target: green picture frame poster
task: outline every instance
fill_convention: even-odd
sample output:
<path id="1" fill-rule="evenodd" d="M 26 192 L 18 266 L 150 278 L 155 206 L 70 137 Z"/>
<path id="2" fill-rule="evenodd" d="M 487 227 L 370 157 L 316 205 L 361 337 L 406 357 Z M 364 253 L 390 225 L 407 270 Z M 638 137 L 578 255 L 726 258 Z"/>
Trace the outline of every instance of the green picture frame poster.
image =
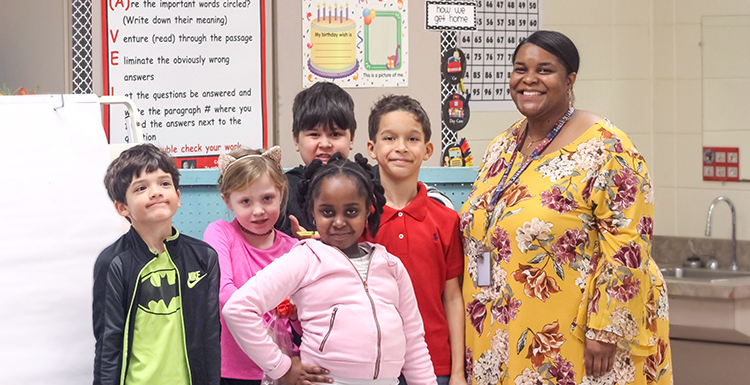
<path id="1" fill-rule="evenodd" d="M 374 3 L 326 1 L 320 0 L 303 0 L 302 20 L 303 78 L 303 87 L 308 87 L 319 81 L 332 81 L 345 88 L 362 87 L 403 87 L 408 85 L 408 7 L 407 0 Z"/>

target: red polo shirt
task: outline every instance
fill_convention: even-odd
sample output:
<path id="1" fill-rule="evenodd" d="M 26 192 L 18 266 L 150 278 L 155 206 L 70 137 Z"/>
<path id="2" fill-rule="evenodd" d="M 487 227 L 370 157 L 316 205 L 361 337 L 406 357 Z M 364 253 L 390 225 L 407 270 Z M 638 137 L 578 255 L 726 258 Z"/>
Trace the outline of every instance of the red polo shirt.
<path id="1" fill-rule="evenodd" d="M 389 252 L 399 257 L 409 273 L 425 328 L 425 337 L 431 357 L 436 375 L 450 375 L 451 368 L 449 330 L 442 299 L 446 281 L 460 275 L 463 271 L 463 252 L 459 230 L 459 218 L 457 213 L 428 197 L 424 186 L 420 181 L 416 197 L 403 210 L 396 210 L 385 205 L 377 237 L 373 240 L 366 231 L 368 240 L 384 245 Z"/>

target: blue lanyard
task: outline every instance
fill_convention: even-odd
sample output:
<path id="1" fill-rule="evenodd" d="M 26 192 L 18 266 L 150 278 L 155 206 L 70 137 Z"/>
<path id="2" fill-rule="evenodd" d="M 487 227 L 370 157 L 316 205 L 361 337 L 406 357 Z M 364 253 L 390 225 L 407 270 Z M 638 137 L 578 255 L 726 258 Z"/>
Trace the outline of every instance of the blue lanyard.
<path id="1" fill-rule="evenodd" d="M 572 106 L 566 113 L 556 124 L 548 134 L 544 140 L 538 145 L 530 156 L 526 157 L 514 175 L 508 180 L 511 168 L 513 167 L 516 157 L 519 152 L 524 140 L 528 133 L 528 123 L 526 130 L 519 138 L 513 154 L 505 171 L 494 193 L 490 202 L 490 209 L 493 210 L 500 199 L 509 186 L 515 183 L 530 164 L 534 160 L 538 158 L 555 138 L 573 114 L 575 110 Z"/>

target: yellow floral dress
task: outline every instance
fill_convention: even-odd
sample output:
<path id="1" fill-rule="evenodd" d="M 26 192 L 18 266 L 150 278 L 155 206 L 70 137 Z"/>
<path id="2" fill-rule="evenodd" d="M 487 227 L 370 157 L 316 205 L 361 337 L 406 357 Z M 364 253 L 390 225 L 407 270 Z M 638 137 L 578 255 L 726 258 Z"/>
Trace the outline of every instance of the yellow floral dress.
<path id="1" fill-rule="evenodd" d="M 468 199 L 461 210 L 461 229 L 465 245 L 465 267 L 463 293 L 466 306 L 466 358 L 467 378 L 477 385 L 500 384 L 530 385 L 619 384 L 672 383 L 671 352 L 669 348 L 667 290 L 658 267 L 650 257 L 653 228 L 653 190 L 644 160 L 625 134 L 605 119 L 592 126 L 574 142 L 560 150 L 535 159 L 516 182 L 507 189 L 495 206 L 491 208 L 491 196 L 508 166 L 512 177 L 525 157 L 519 153 L 513 165 L 508 164 L 521 132 L 522 120 L 490 143 Z M 599 379 L 586 377 L 583 362 L 583 342 L 586 337 L 618 344 L 614 369 Z M 479 269 L 489 270 L 490 281 L 478 286 Z M 485 256 L 491 260 L 489 269 L 484 261 Z"/>

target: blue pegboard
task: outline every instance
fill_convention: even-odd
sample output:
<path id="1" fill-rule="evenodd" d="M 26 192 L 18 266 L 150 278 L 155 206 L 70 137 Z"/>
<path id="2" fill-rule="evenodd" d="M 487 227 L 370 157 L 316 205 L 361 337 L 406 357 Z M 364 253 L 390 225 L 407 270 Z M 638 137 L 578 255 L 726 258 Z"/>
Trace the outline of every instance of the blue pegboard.
<path id="1" fill-rule="evenodd" d="M 432 167 L 430 168 L 422 168 L 420 171 L 419 180 L 427 185 L 434 186 L 446 194 L 453 202 L 455 211 L 459 211 L 461 207 L 464 203 L 478 174 L 478 167 Z"/>
<path id="2" fill-rule="evenodd" d="M 230 221 L 235 217 L 227 208 L 221 197 L 217 182 L 219 174 L 218 169 L 181 169 L 180 192 L 182 205 L 173 218 L 174 225 L 182 233 L 201 239 L 204 231 L 208 224 L 219 219 Z"/>
<path id="3" fill-rule="evenodd" d="M 180 189 L 182 205 L 173 218 L 174 225 L 182 233 L 201 239 L 208 224 L 219 219 L 231 221 L 234 217 L 221 198 L 217 182 L 219 175 L 218 169 L 181 169 Z M 477 167 L 459 168 L 438 167 L 434 168 L 423 168 L 420 173 L 419 178 L 425 184 L 435 186 L 451 198 L 454 204 L 454 208 L 458 211 L 465 201 L 478 172 Z"/>

